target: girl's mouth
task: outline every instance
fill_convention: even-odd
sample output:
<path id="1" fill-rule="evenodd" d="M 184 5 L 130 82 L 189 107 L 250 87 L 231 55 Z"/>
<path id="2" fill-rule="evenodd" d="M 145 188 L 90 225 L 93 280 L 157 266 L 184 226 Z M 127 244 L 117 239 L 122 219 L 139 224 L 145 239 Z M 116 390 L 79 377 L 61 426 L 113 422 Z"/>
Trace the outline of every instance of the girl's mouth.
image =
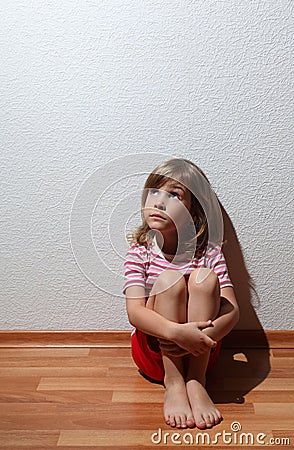
<path id="1" fill-rule="evenodd" d="M 167 220 L 159 214 L 154 213 L 156 214 L 151 214 L 150 217 L 156 219 Z"/>

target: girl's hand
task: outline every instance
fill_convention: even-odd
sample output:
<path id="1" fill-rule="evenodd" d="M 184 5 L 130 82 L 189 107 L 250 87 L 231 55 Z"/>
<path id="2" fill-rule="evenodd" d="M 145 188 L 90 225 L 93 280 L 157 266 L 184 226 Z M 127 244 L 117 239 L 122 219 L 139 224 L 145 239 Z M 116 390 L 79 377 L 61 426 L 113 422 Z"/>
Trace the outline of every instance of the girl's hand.
<path id="1" fill-rule="evenodd" d="M 186 355 L 190 353 L 186 350 L 178 346 L 175 342 L 163 339 L 158 338 L 158 340 L 160 344 L 160 349 L 166 354 L 176 357 L 181 357 Z"/>
<path id="2" fill-rule="evenodd" d="M 203 329 L 213 326 L 211 320 L 204 322 L 192 322 L 181 324 L 177 324 L 177 330 L 175 338 L 173 340 L 179 347 L 196 356 L 198 356 L 209 351 L 209 350 L 217 345 L 216 341 L 207 336 L 202 330 Z"/>

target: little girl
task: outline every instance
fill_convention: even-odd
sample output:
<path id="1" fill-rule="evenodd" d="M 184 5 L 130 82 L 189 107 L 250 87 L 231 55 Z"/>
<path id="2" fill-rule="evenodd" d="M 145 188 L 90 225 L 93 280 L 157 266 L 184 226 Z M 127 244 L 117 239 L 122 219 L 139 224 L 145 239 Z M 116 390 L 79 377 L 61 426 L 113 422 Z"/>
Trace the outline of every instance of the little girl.
<path id="1" fill-rule="evenodd" d="M 207 368 L 214 364 L 218 355 L 221 340 L 237 323 L 239 315 L 238 307 L 232 284 L 228 275 L 226 264 L 220 245 L 211 241 L 210 236 L 218 224 L 209 222 L 209 215 L 215 219 L 211 210 L 213 192 L 205 175 L 193 162 L 183 159 L 172 159 L 159 165 L 147 178 L 142 195 L 142 224 L 131 236 L 131 245 L 125 259 L 125 278 L 124 291 L 129 322 L 135 327 L 132 337 L 132 352 L 133 358 L 143 376 L 152 381 L 165 384 L 164 415 L 166 423 L 173 427 L 184 428 L 196 426 L 201 429 L 210 428 L 221 422 L 222 416 L 210 398 L 205 388 Z M 200 200 L 197 189 L 201 183 L 206 189 Z M 222 232 L 222 221 L 219 225 Z"/>

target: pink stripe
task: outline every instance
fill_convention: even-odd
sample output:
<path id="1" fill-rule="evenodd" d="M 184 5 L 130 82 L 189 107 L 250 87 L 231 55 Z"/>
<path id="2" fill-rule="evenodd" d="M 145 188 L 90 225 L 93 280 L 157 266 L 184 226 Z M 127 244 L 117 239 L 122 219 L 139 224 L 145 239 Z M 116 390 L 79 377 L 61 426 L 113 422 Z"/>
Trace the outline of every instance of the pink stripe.
<path id="1" fill-rule="evenodd" d="M 192 260 L 190 266 L 187 263 L 179 265 L 171 263 L 155 253 L 152 247 L 148 248 L 144 247 L 145 246 L 133 245 L 127 253 L 125 264 L 125 282 L 124 289 L 130 284 L 135 284 L 144 285 L 147 283 L 148 289 L 151 288 L 159 274 L 166 269 L 180 270 L 183 273 L 189 274 L 197 267 L 208 267 L 213 269 L 218 276 L 220 285 L 221 287 L 226 286 L 232 286 L 227 270 L 226 262 L 220 248 L 209 249 L 207 253 L 198 260 Z"/>

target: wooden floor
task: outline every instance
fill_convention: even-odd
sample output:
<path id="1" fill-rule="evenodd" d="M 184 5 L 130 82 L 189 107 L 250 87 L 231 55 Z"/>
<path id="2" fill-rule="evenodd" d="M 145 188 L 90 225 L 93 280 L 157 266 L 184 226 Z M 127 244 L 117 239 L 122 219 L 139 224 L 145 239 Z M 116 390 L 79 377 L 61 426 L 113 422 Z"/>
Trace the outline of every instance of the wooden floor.
<path id="1" fill-rule="evenodd" d="M 18 346 L 0 348 L 0 449 L 14 450 L 29 449 L 108 449 L 125 450 L 164 448 L 230 448 L 243 447 L 252 449 L 266 446 L 272 448 L 294 448 L 294 346 L 276 340 L 273 348 L 224 348 L 218 365 L 208 379 L 208 390 L 223 414 L 224 420 L 220 425 L 205 433 L 197 429 L 177 431 L 165 425 L 162 417 L 163 387 L 150 383 L 141 377 L 131 359 L 129 344 L 124 342 L 119 346 L 112 342 L 96 347 L 51 347 Z"/>

